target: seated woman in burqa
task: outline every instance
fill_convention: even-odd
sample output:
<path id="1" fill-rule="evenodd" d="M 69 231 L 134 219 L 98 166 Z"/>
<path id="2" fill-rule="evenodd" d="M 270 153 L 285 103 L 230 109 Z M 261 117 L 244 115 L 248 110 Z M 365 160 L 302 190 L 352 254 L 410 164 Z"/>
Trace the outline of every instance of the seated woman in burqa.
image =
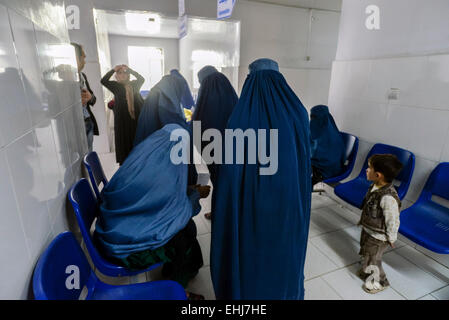
<path id="1" fill-rule="evenodd" d="M 210 186 L 187 186 L 187 165 L 183 163 L 175 165 L 171 159 L 171 150 L 178 143 L 186 144 L 184 138 L 180 141 L 170 141 L 171 132 L 182 127 L 175 124 L 170 124 L 157 131 L 133 149 L 123 164 L 114 175 L 102 192 L 102 201 L 94 235 L 95 240 L 103 254 L 113 261 L 130 269 L 143 269 L 160 262 L 164 263 L 162 273 L 163 277 L 179 282 L 185 289 L 190 280 L 196 276 L 203 263 L 201 249 L 196 238 L 197 232 L 192 217 L 200 213 L 199 199 L 207 197 L 210 191 Z M 202 298 L 202 296 L 187 292 L 189 299 Z"/>
<path id="2" fill-rule="evenodd" d="M 200 85 L 197 102 L 193 116 L 193 121 L 201 121 L 201 137 L 207 129 L 217 129 L 224 138 L 225 130 L 227 122 L 238 100 L 238 97 L 230 82 L 225 75 L 221 73 L 213 66 L 204 66 L 198 73 L 198 77 Z M 217 184 L 217 167 L 221 164 L 211 163 L 207 165 L 213 187 Z M 201 150 L 204 150 L 205 145 L 210 142 L 202 141 Z M 205 218 L 210 219 L 212 213 L 206 213 Z M 214 207 L 214 194 L 212 197 L 212 207 Z M 212 158 L 215 151 L 211 151 Z"/>
<path id="3" fill-rule="evenodd" d="M 270 172 L 265 171 L 266 163 L 259 157 L 254 165 L 246 161 L 242 164 L 223 164 L 218 169 L 218 180 L 216 195 L 216 202 L 212 216 L 211 267 L 212 280 L 217 299 L 246 299 L 253 300 L 276 299 L 304 299 L 304 268 L 310 217 L 311 195 L 310 130 L 307 111 L 287 83 L 275 61 L 268 59 L 259 59 L 249 65 L 249 74 L 245 81 L 240 98 L 230 117 L 226 129 L 265 132 L 267 138 L 273 128 L 273 138 L 263 144 L 264 149 L 270 151 L 273 161 L 277 158 L 277 170 L 272 167 Z M 260 146 L 251 146 L 246 141 L 244 145 L 244 156 L 249 158 L 248 151 L 253 150 L 263 153 Z"/>
<path id="4" fill-rule="evenodd" d="M 310 117 L 311 145 L 311 152 L 312 170 L 313 174 L 312 179 L 312 185 L 313 185 L 324 180 L 338 175 L 342 172 L 344 164 L 346 160 L 345 151 L 345 145 L 343 139 L 327 106 L 323 105 L 317 105 L 311 109 Z"/>

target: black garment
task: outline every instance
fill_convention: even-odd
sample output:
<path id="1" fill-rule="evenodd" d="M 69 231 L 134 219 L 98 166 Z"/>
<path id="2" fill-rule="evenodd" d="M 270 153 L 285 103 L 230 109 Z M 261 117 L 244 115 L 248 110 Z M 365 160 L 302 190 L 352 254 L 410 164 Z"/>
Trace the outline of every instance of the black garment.
<path id="1" fill-rule="evenodd" d="M 323 181 L 324 180 L 325 180 L 321 173 L 320 172 L 316 167 L 312 166 L 312 186 L 313 186 L 318 183 Z"/>
<path id="2" fill-rule="evenodd" d="M 187 287 L 189 281 L 197 275 L 199 270 L 203 265 L 203 260 L 200 246 L 197 239 L 197 228 L 192 218 L 188 223 L 185 228 L 180 231 L 168 242 L 165 245 L 154 250 L 147 250 L 131 254 L 125 259 L 121 260 L 121 264 L 130 269 L 137 270 L 145 269 L 149 266 L 160 262 L 164 263 L 162 271 L 162 275 L 166 278 L 176 281 L 181 284 L 184 288 Z"/>
<path id="3" fill-rule="evenodd" d="M 145 80 L 140 74 L 128 68 L 131 74 L 135 76 L 137 80 L 130 81 L 134 96 L 134 109 L 135 119 L 132 119 L 128 110 L 128 105 L 126 97 L 126 90 L 124 85 L 116 81 L 109 80 L 115 71 L 111 70 L 102 78 L 101 83 L 113 93 L 115 102 L 113 107 L 114 117 L 115 144 L 116 154 L 116 161 L 121 165 L 133 148 L 137 125 L 138 118 L 143 104 L 143 100 L 140 94 L 140 89 Z"/>
<path id="4" fill-rule="evenodd" d="M 92 111 L 91 110 L 91 106 L 93 106 L 96 102 L 96 98 L 93 92 L 90 87 L 87 77 L 84 73 L 81 74 L 84 76 L 85 82 L 87 89 L 90 93 L 92 96 L 91 100 L 87 102 L 87 106 L 86 107 L 94 126 L 94 135 L 99 135 L 99 131 L 97 123 L 94 115 Z"/>

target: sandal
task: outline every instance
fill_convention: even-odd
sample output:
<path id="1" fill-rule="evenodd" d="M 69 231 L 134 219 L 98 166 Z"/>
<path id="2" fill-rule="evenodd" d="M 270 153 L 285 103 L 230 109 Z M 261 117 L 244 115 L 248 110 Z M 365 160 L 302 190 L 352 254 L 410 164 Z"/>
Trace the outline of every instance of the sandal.
<path id="1" fill-rule="evenodd" d="M 209 213 L 205 213 L 204 216 L 207 220 L 211 220 L 211 217 L 212 213 L 210 211 Z"/>
<path id="2" fill-rule="evenodd" d="M 195 301 L 196 300 L 205 300 L 205 297 L 203 295 L 197 294 L 187 291 L 186 290 L 187 300 Z"/>

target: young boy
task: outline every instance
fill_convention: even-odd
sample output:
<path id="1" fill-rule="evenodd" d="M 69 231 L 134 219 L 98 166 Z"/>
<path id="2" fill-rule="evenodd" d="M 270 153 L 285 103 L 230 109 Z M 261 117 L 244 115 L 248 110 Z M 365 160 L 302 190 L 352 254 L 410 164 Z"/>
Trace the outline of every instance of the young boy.
<path id="1" fill-rule="evenodd" d="M 363 288 L 368 293 L 376 293 L 386 289 L 389 285 L 386 275 L 382 267 L 382 258 L 383 254 L 390 245 L 393 249 L 399 227 L 399 215 L 401 202 L 392 183 L 399 173 L 403 166 L 396 156 L 389 154 L 376 154 L 368 159 L 368 167 L 366 171 L 367 179 L 373 182 L 364 198 L 361 218 L 358 224 L 362 226 L 362 230 L 360 244 L 361 248 L 359 253 L 362 257 L 362 267 L 357 274 L 365 281 Z"/>

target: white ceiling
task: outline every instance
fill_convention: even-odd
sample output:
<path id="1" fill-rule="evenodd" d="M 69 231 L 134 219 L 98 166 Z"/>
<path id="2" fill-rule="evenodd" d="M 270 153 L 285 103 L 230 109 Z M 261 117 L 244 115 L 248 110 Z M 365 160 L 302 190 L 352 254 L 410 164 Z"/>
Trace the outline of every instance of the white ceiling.
<path id="1" fill-rule="evenodd" d="M 341 11 L 342 0 L 247 0 L 253 2 L 268 3 L 296 7 L 308 8 L 328 10 L 337 11 Z"/>
<path id="2" fill-rule="evenodd" d="M 107 19 L 108 31 L 110 34 L 130 36 L 143 37 L 174 38 L 178 38 L 178 23 L 177 18 L 172 17 L 160 16 L 160 32 L 154 33 L 149 32 L 150 27 L 142 28 L 144 30 L 130 30 L 129 25 L 126 20 L 125 12 L 104 11 L 100 10 L 101 12 L 100 17 Z M 248 1 L 296 7 L 317 9 L 337 11 L 341 11 L 341 6 L 342 0 L 246 0 Z M 151 12 L 135 12 L 136 19 L 145 23 L 151 15 Z M 139 18 L 140 15 L 143 19 Z"/>
<path id="3" fill-rule="evenodd" d="M 109 34 L 130 36 L 143 37 L 171 38 L 178 38 L 178 25 L 177 18 L 175 18 L 160 16 L 160 31 L 156 33 L 153 33 L 149 31 L 152 28 L 141 28 L 144 30 L 130 30 L 129 25 L 129 21 L 127 24 L 125 12 L 107 12 L 103 12 L 102 16 L 106 17 L 107 23 L 107 27 Z M 134 13 L 136 18 L 140 21 L 142 19 L 144 23 L 149 18 L 154 14 L 147 12 L 141 12 L 139 13 Z"/>

